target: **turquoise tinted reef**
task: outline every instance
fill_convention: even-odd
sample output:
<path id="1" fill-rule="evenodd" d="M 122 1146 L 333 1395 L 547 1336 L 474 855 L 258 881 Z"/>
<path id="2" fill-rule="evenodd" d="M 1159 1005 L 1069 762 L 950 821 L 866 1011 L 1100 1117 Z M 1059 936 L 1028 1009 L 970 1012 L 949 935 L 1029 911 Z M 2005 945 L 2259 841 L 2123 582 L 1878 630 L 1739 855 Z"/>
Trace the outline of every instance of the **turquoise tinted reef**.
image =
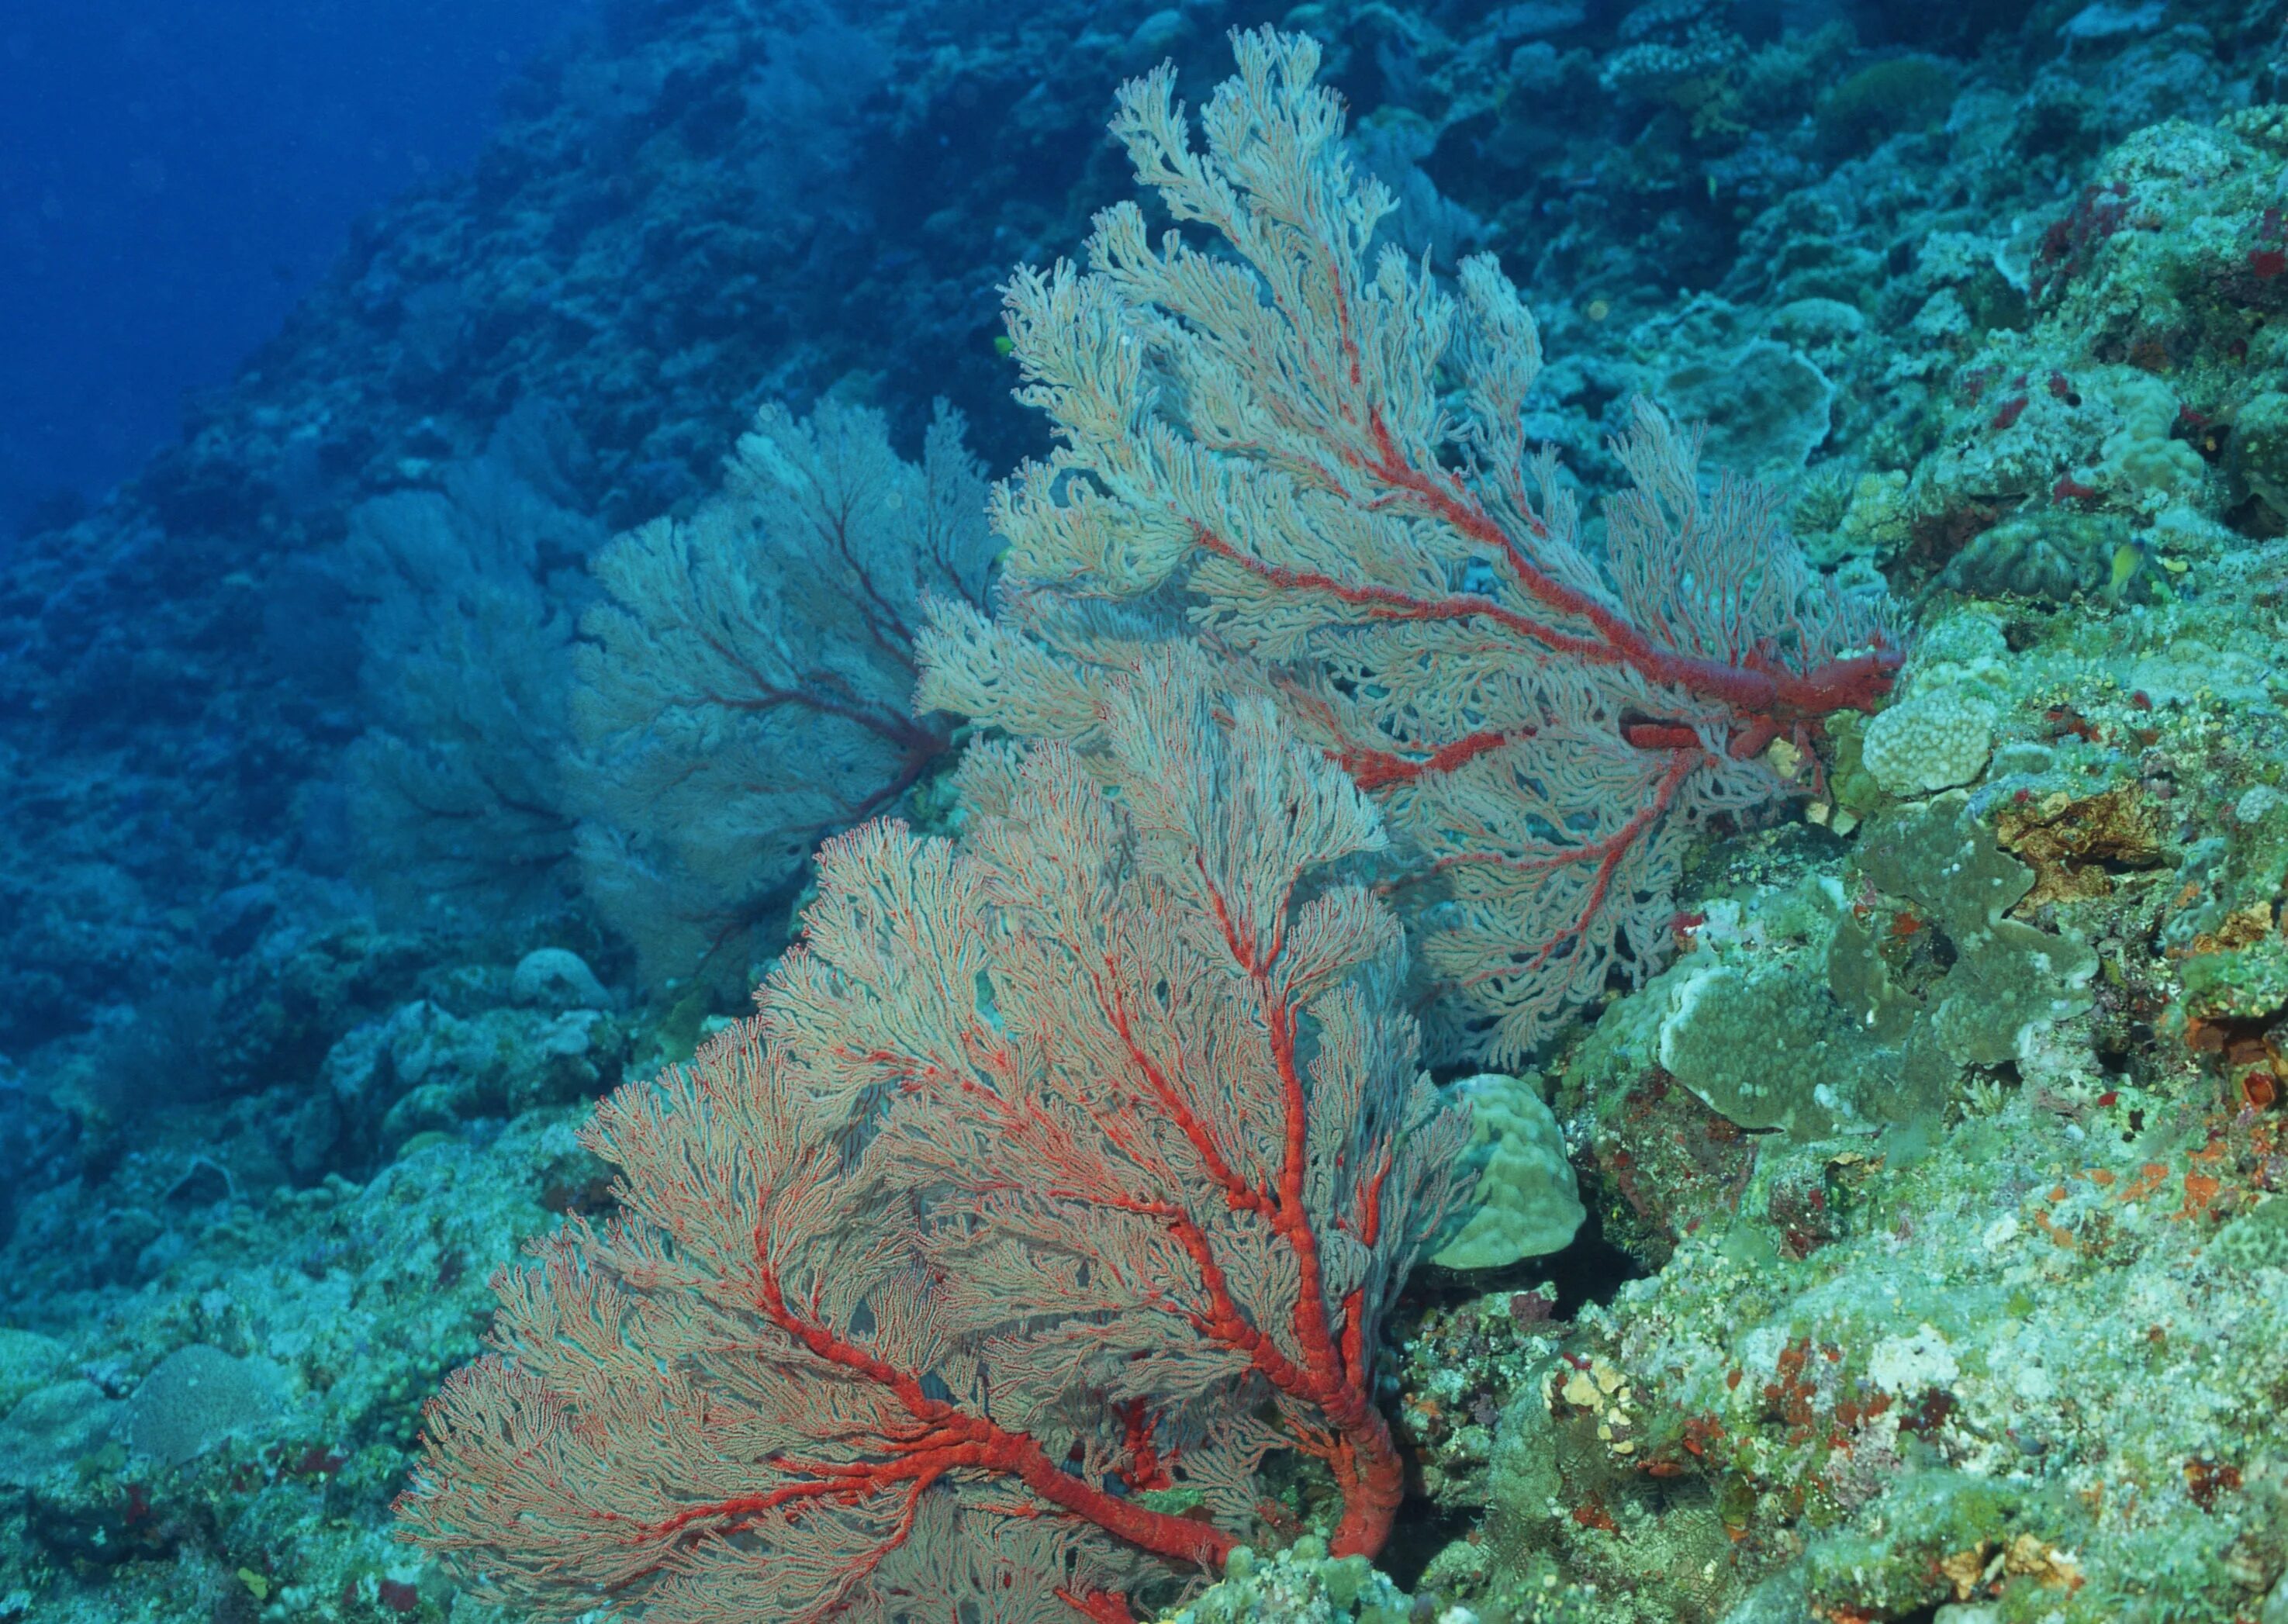
<path id="1" fill-rule="evenodd" d="M 514 1624 L 521 1620 L 1037 1624 L 2288 1624 L 2288 8 L 2276 0 L 1309 0 L 1306 4 L 610 0 L 515 76 L 474 159 L 375 208 L 274 335 L 115 489 L 36 505 L 0 550 L 0 1624 Z"/>

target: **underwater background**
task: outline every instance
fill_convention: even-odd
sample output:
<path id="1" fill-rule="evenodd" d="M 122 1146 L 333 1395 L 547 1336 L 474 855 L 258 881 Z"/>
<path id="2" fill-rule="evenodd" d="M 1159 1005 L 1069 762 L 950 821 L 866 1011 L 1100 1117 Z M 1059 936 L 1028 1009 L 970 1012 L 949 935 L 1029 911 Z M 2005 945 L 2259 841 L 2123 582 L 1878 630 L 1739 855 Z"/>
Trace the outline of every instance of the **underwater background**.
<path id="1" fill-rule="evenodd" d="M 1699 495 L 1764 544 L 1727 581 L 1678 574 L 1671 596 L 1746 603 L 1738 670 L 1872 663 L 1865 684 L 1675 747 L 1769 776 L 1697 801 L 1522 774 L 1556 807 L 1526 840 L 1610 842 L 1627 918 L 1593 945 L 1457 879 L 1403 920 L 1431 1077 L 1475 1112 L 1456 1208 L 1388 1305 L 1371 1387 L 1404 1465 L 1404 1500 L 1378 1551 L 1347 1550 L 1312 1462 L 1272 1470 L 1225 1572 L 1132 1590 L 1140 1615 L 1434 1620 L 2288 1620 L 2288 4 L 2281 0 L 1564 0 L 1293 5 L 598 0 L 593 8 L 319 7 L 275 21 L 28 4 L 0 24 L 0 1620 L 497 1620 L 633 1609 L 600 1591 L 539 1615 L 397 1531 L 430 1396 L 485 1347 L 496 1271 L 557 1224 L 616 1216 L 614 1169 L 578 1132 L 598 1102 L 735 1028 L 819 899 L 815 849 L 879 813 L 955 838 L 995 805 L 983 758 L 1053 704 L 953 703 L 947 626 L 1014 625 L 1045 555 L 992 485 L 1050 451 L 1072 408 L 1014 397 L 1044 341 L 1003 314 L 1016 268 L 1082 256 L 1096 215 L 1137 191 L 1108 123 L 1117 87 L 1165 61 L 1195 108 L 1232 72 L 1235 28 L 1313 36 L 1351 117 L 1342 152 L 1391 194 L 1372 234 L 1446 288 L 1492 255 L 1539 326 L 1521 439 L 1556 448 L 1593 572 L 1617 569 L 1646 400 L 1701 432 Z M 1144 582 L 1135 612 L 1243 642 L 1200 575 Z M 1331 749 L 1416 858 L 1410 764 Z M 1584 688 L 1564 701 L 1640 751 L 1682 726 L 1668 709 Z M 1490 1003 L 1440 941 L 1502 936 Z M 1206 411 L 1171 360 L 1155 423 Z M 1076 596 L 1129 609 L 1108 561 Z"/>

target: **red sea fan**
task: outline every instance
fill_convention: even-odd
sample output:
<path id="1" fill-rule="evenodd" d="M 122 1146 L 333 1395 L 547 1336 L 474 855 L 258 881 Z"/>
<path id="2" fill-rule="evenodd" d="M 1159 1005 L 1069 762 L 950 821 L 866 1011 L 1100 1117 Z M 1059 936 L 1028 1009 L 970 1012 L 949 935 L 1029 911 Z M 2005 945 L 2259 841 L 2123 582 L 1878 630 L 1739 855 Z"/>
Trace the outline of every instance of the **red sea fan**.
<path id="1" fill-rule="evenodd" d="M 606 1606 L 655 1620 L 1125 1618 L 1130 1594 L 1210 1568 L 1255 1528 L 1261 1461 L 1280 1449 L 1317 1457 L 1340 1503 L 1331 1543 L 1339 1554 L 1378 1549 L 1402 1493 L 1400 1459 L 1370 1393 L 1381 1314 L 1446 1203 L 1466 1125 L 1418 1071 L 1395 919 L 1331 867 L 1382 842 L 1374 806 L 1259 700 L 1212 694 L 1175 669 L 1107 695 L 1105 785 L 1065 746 L 980 748 L 964 771 L 972 822 L 960 847 L 878 822 L 829 843 L 805 936 L 761 991 L 759 1014 L 655 1084 L 624 1089 L 600 1109 L 586 1142 L 620 1169 L 621 1218 L 600 1229 L 576 1218 L 538 1248 L 539 1267 L 502 1276 L 496 1354 L 457 1374 L 428 1413 L 427 1455 L 400 1509 L 408 1534 L 484 1593 L 559 1619 Z"/>
<path id="2" fill-rule="evenodd" d="M 1229 251 L 1205 251 L 1173 230 L 1154 243 L 1133 204 L 1098 217 L 1088 270 L 1020 271 L 1006 295 L 1025 400 L 1048 413 L 1061 445 L 996 492 L 995 521 L 1009 542 L 998 615 L 941 605 L 923 641 L 922 700 L 1029 736 L 1061 736 L 1092 749 L 1102 682 L 1185 640 L 1203 650 L 1224 686 L 1263 695 L 1384 805 L 1426 961 L 1442 977 L 1440 1050 L 1508 1064 L 1619 971 L 1640 979 L 1666 952 L 1672 888 L 1686 833 L 1715 814 L 1749 815 L 1799 789 L 1792 772 L 1825 716 L 1879 699 L 1900 663 L 1901 638 L 1883 601 L 1847 594 L 1805 563 L 1757 487 L 1697 478 L 1696 440 L 1644 405 L 1616 449 L 1633 485 L 1607 506 L 1604 547 L 1592 547 L 1551 452 L 1526 446 L 1520 415 L 1541 361 L 1535 324 L 1490 256 L 1465 261 L 1452 292 L 1394 247 L 1365 258 L 1391 197 L 1347 165 L 1339 98 L 1315 84 L 1316 44 L 1267 30 L 1236 36 L 1240 71 L 1204 110 L 1204 151 L 1196 151 L 1165 68 L 1124 87 L 1112 129 L 1175 220 L 1219 234 Z"/>

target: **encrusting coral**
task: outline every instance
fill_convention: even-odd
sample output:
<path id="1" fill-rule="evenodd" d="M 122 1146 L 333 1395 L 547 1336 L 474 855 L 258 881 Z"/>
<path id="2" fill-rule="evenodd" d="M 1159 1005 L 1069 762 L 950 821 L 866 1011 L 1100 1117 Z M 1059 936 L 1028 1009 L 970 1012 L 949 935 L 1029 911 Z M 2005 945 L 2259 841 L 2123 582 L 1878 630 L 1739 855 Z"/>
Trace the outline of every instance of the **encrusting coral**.
<path id="1" fill-rule="evenodd" d="M 1454 293 L 1394 247 L 1366 258 L 1392 196 L 1344 157 L 1340 99 L 1315 83 L 1317 44 L 1266 30 L 1235 36 L 1240 67 L 1204 109 L 1205 152 L 1195 151 L 1165 68 L 1124 87 L 1112 129 L 1173 217 L 1219 233 L 1229 257 L 1168 236 L 1155 247 L 1133 203 L 1099 216 L 1089 271 L 1021 271 L 1008 290 L 1008 320 L 1028 401 L 1048 413 L 1061 445 L 996 490 L 995 523 L 1010 542 L 999 618 L 948 605 L 925 636 L 921 700 L 1028 735 L 1091 741 L 1102 682 L 1193 638 L 1228 687 L 1263 694 L 1385 806 L 1425 959 L 1453 994 L 1437 1004 L 1436 1050 L 1505 1063 L 1526 1055 L 1617 970 L 1640 981 L 1667 953 L 1670 892 L 1688 831 L 1719 815 L 1749 817 L 1800 788 L 1793 775 L 1825 717 L 1879 700 L 1900 661 L 1903 639 L 1884 598 L 1848 593 L 1803 561 L 1761 489 L 1728 478 L 1702 491 L 1695 438 L 1641 402 L 1615 450 L 1633 485 L 1606 505 L 1602 552 L 1590 545 L 1552 450 L 1529 448 L 1521 416 L 1542 360 L 1535 323 L 1490 256 L 1464 261 Z"/>

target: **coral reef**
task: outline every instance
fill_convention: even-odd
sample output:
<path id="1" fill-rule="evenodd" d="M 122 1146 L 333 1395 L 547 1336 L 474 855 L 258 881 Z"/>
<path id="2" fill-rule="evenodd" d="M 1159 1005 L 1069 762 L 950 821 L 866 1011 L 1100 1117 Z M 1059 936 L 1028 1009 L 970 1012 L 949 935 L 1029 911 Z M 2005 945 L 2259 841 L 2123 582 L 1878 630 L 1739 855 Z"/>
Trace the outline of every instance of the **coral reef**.
<path id="1" fill-rule="evenodd" d="M 1463 1198 L 1448 1229 L 1436 1236 L 1429 1260 L 1442 1267 L 1470 1270 L 1497 1268 L 1564 1249 L 1577 1233 L 1584 1214 L 1561 1131 L 1541 1097 L 1539 1079 L 1489 1073 L 1462 1080 L 1452 1087 L 1456 1096 L 1468 1105 L 1471 1135 L 1457 1163 L 1457 1173 L 1475 1182 L 1462 1184 Z"/>
<path id="2" fill-rule="evenodd" d="M 1164 1614 L 1165 1624 L 1248 1624 L 1269 1619 L 1290 1620 L 1300 1624 L 1401 1624 L 1412 1617 L 1412 1601 L 1360 1556 L 1329 1558 L 1324 1541 L 1307 1535 L 1289 1547 L 1259 1557 L 1250 1548 L 1236 1548 L 1225 1561 L 1225 1577 L 1180 1608 Z"/>
<path id="3" fill-rule="evenodd" d="M 1138 1611 L 1238 1620 L 1614 1624 L 2288 1619 L 2288 401 L 2280 387 L 2284 17 L 2272 0 L 1911 6 L 1904 0 L 1319 0 L 1285 9 L 1281 27 L 1315 35 L 1350 132 L 1314 173 L 1380 184 L 1388 212 L 1345 220 L 1347 273 L 1323 309 L 1407 317 L 1353 409 L 1411 401 L 1406 451 L 1433 489 L 1485 498 L 1448 431 L 1475 421 L 1466 366 L 1388 388 L 1458 285 L 1534 310 L 1539 365 L 1504 400 L 1518 445 L 1554 448 L 1530 511 L 1574 515 L 1584 590 L 1648 558 L 1627 608 L 1699 602 L 1711 557 L 1776 561 L 1789 600 L 1880 601 L 1900 632 L 1895 692 L 1824 711 L 1816 732 L 1648 682 L 1638 700 L 1597 685 L 1595 747 L 1684 749 L 1664 728 L 1710 727 L 1709 780 L 1758 792 L 1664 820 L 1633 956 L 1555 1005 L 1514 1075 L 1441 1060 L 1440 1088 L 1482 1107 L 1467 1147 L 1440 1139 L 1462 1200 L 1436 1236 L 1442 1262 L 1379 1277 L 1378 1355 L 1352 1373 L 1385 1420 L 1402 1493 L 1374 1570 L 1338 1531 L 1336 1474 L 1294 1451 L 1194 1499 L 1193 1464 L 1157 1447 L 1156 1478 L 1095 1390 L 1046 1454 L 1088 1434 L 1060 1477 L 1180 1524 L 1224 1563 L 1130 1592 Z M 606 1235 L 628 1215 L 611 1170 L 579 1140 L 596 1100 L 725 1037 L 749 982 L 771 970 L 822 822 L 885 809 L 973 853 L 1005 811 L 1010 745 L 908 712 L 894 656 L 862 666 L 871 700 L 945 753 L 917 775 L 901 748 L 858 790 L 818 782 L 848 741 L 805 727 L 759 744 L 727 705 L 709 726 L 659 726 L 722 697 L 721 668 L 659 655 L 715 586 L 827 556 L 769 526 L 743 456 L 726 485 L 719 461 L 761 412 L 771 468 L 807 468 L 798 428 L 862 424 L 891 485 L 951 467 L 933 399 L 958 411 L 989 471 L 1054 456 L 1035 519 L 1126 501 L 1241 530 L 1275 481 L 1261 448 L 1327 442 L 1259 416 L 1319 398 L 1292 377 L 1201 387 L 1186 335 L 1247 331 L 1283 347 L 1239 258 L 1121 237 L 1125 276 L 1231 305 L 1200 311 L 1123 297 L 1081 383 L 1136 409 L 1086 451 L 1011 394 L 1044 332 L 996 344 L 997 287 L 1083 247 L 1092 214 L 1124 194 L 1121 154 L 1100 139 L 1114 85 L 1149 72 L 1200 83 L 1228 67 L 1225 29 L 1266 20 L 1220 1 L 733 7 L 715 0 L 608 0 L 593 37 L 544 63 L 512 95 L 476 166 L 377 212 L 290 325 L 226 388 L 190 404 L 180 441 L 90 508 L 45 513 L 0 552 L 0 1620 L 508 1624 L 509 1612 L 391 1533 L 390 1505 L 422 1458 L 419 1406 L 477 1356 L 522 1236 Z M 1383 667 L 1263 641 L 1256 601 L 1118 595 L 1075 612 L 1148 627 L 1167 667 L 1379 714 Z M 658 746 L 720 792 L 608 804 L 583 786 L 574 701 L 584 659 L 665 689 L 590 738 L 612 751 Z M 702 876 L 693 906 L 616 915 L 581 883 L 576 829 L 612 828 L 657 872 Z M 1727 469 L 1768 487 L 1736 554 L 1631 531 L 1647 470 L 1710 519 Z M 1442 517 L 1364 483 L 1311 522 L 1404 533 L 1467 595 L 1507 583 L 1498 561 L 1460 558 Z M 603 629 L 640 591 L 590 568 L 616 532 L 683 538 L 654 625 Z M 790 772 L 831 800 L 719 869 L 710 819 L 767 823 L 746 782 Z M 1324 883 L 1394 888 L 1418 931 L 1450 896 L 1408 895 L 1421 872 L 1390 785 L 1393 843 Z M 1710 653 L 1800 673 L 1860 650 L 1745 612 L 1754 635 Z M 1112 479 L 1131 435 L 1219 484 L 1130 490 Z M 1593 844 L 1642 794 L 1551 803 L 1578 816 L 1535 840 Z M 1525 353 L 1521 321 L 1421 351 L 1481 362 Z M 1321 287 L 1321 261 L 1272 252 L 1259 286 Z M 1408 691 L 1431 708 L 1481 704 L 1444 667 Z M 1369 744 L 1398 760 L 1432 734 L 1410 713 Z M 765 616 L 735 590 L 719 641 L 757 637 Z M 998 986 L 957 989 L 990 1018 L 1013 1007 Z"/>

